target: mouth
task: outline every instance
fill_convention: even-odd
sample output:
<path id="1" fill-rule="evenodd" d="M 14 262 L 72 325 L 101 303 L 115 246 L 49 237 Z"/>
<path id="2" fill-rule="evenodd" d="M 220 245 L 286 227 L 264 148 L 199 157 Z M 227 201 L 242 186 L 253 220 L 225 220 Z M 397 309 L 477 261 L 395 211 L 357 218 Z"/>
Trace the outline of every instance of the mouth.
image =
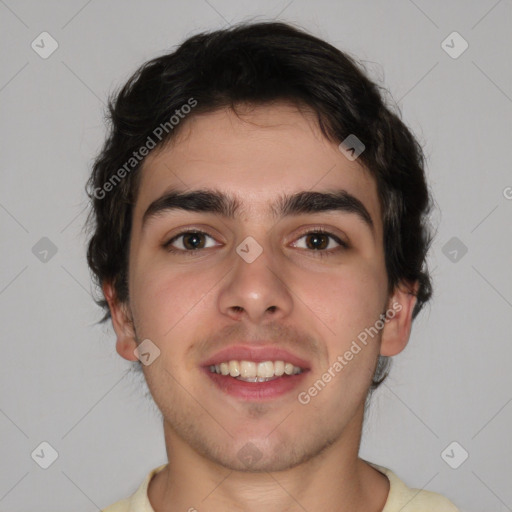
<path id="1" fill-rule="evenodd" d="M 248 382 L 267 382 L 281 377 L 285 375 L 289 376 L 303 373 L 303 369 L 288 362 L 279 360 L 275 361 L 265 361 L 263 362 L 231 360 L 214 365 L 210 365 L 209 369 L 211 373 L 215 373 L 225 376 L 229 376 L 241 381 Z"/>
<path id="2" fill-rule="evenodd" d="M 235 398 L 252 401 L 272 400 L 291 392 L 303 381 L 304 377 L 310 370 L 308 363 L 304 360 L 285 351 L 270 347 L 244 347 L 239 346 L 222 351 L 203 363 L 202 369 L 207 376 L 215 385 L 217 389 Z"/>

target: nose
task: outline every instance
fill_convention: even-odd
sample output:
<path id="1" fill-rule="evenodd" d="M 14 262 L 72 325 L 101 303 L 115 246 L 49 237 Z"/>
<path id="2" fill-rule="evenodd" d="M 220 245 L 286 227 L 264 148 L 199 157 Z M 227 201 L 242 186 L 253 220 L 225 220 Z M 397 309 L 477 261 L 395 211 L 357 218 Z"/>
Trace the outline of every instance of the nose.
<path id="1" fill-rule="evenodd" d="M 256 324 L 275 321 L 284 318 L 290 314 L 293 308 L 293 301 L 291 292 L 285 282 L 285 274 L 284 269 L 279 267 L 278 263 L 272 255 L 270 249 L 263 249 L 262 253 L 253 261 L 249 262 L 245 260 L 235 252 L 233 270 L 229 273 L 219 294 L 218 305 L 221 313 L 235 320 L 244 320 Z"/>

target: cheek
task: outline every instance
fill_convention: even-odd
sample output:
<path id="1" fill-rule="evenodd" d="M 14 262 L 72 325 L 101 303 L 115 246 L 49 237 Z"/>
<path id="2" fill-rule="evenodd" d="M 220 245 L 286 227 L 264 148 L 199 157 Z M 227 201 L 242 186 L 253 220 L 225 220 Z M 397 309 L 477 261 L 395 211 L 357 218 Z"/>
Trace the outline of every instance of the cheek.
<path id="1" fill-rule="evenodd" d="M 348 408 L 357 406 L 365 397 L 374 372 L 374 367 L 379 350 L 380 334 L 368 334 L 376 332 L 371 330 L 378 320 L 386 300 L 385 281 L 380 273 L 370 268 L 352 266 L 340 272 L 322 276 L 306 277 L 301 294 L 311 298 L 312 303 L 307 303 L 320 321 L 315 320 L 327 349 L 327 359 L 318 370 L 317 378 L 329 380 L 328 391 L 316 400 L 318 404 L 339 400 L 346 404 Z"/>
<path id="2" fill-rule="evenodd" d="M 180 376 L 178 381 L 186 382 L 187 374 L 192 368 L 187 357 L 190 345 L 198 326 L 207 313 L 208 302 L 206 294 L 213 285 L 205 274 L 177 273 L 153 265 L 151 270 L 134 276 L 132 310 L 139 339 L 148 338 L 158 346 L 161 352 L 160 364 L 148 366 L 144 368 L 149 387 L 156 393 L 161 389 L 172 389 L 175 383 L 168 373 Z"/>
<path id="3" fill-rule="evenodd" d="M 368 266 L 344 266 L 335 272 L 300 275 L 301 279 L 294 282 L 302 282 L 298 295 L 319 320 L 326 326 L 325 334 L 338 340 L 341 344 L 354 338 L 365 328 L 375 323 L 382 311 L 386 298 L 385 282 L 379 272 Z"/>
<path id="4" fill-rule="evenodd" d="M 200 272 L 171 271 L 167 266 L 152 264 L 147 270 L 143 269 L 138 270 L 133 276 L 130 289 L 132 310 L 135 318 L 139 336 L 151 337 L 164 341 L 183 330 L 192 317 L 202 314 L 203 309 L 208 302 L 207 292 L 215 289 L 214 285 L 219 279 L 218 274 L 206 271 Z"/>

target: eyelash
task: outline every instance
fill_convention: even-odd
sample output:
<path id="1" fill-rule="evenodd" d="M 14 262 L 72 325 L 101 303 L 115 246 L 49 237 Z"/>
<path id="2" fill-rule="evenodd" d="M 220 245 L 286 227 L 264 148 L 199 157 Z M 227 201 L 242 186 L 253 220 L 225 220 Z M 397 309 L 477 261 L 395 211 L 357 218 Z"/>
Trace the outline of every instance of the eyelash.
<path id="1" fill-rule="evenodd" d="M 296 240 L 299 240 L 309 235 L 314 234 L 320 234 L 325 235 L 340 245 L 333 249 L 300 249 L 312 253 L 316 257 L 324 258 L 337 255 L 341 251 L 345 250 L 349 248 L 348 244 L 335 235 L 324 228 L 319 227 L 317 228 L 313 228 L 300 234 Z"/>
<path id="2" fill-rule="evenodd" d="M 310 234 L 319 234 L 326 235 L 340 245 L 340 247 L 328 250 L 324 249 L 302 249 L 310 252 L 321 258 L 335 255 L 340 250 L 345 250 L 349 248 L 348 244 L 332 233 L 322 228 L 315 228 L 301 234 L 297 239 L 298 240 Z M 172 248 L 172 243 L 181 237 L 188 234 L 198 234 L 205 235 L 213 239 L 215 238 L 205 231 L 192 229 L 183 231 L 175 235 L 171 239 L 164 243 L 162 247 L 171 253 L 178 254 L 183 254 L 187 256 L 195 256 L 197 252 L 204 250 L 204 249 L 189 250 Z"/>

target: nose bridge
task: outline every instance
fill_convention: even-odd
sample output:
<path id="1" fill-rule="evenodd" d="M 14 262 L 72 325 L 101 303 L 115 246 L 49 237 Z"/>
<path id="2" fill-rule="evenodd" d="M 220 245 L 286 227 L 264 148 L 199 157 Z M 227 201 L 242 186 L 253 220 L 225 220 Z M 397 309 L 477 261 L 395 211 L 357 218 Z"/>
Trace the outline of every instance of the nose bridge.
<path id="1" fill-rule="evenodd" d="M 247 236 L 236 246 L 233 256 L 233 271 L 229 273 L 229 277 L 220 293 L 219 300 L 219 307 L 222 313 L 239 319 L 244 315 L 254 322 L 259 322 L 266 316 L 271 316 L 274 320 L 289 313 L 292 308 L 292 299 L 284 281 L 284 273 L 278 256 L 274 254 L 270 242 L 265 236 L 265 231 L 261 234 Z"/>

